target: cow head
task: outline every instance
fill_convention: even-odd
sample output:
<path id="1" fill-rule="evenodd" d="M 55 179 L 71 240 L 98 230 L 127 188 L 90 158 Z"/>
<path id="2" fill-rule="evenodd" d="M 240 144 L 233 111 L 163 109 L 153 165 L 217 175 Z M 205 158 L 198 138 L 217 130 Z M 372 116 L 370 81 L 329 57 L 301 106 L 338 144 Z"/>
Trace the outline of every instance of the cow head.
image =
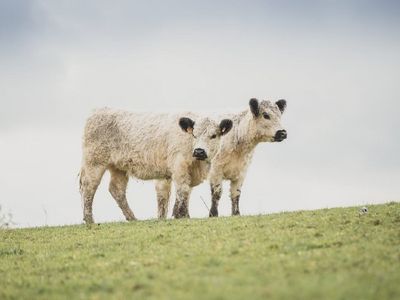
<path id="1" fill-rule="evenodd" d="M 280 142 L 287 138 L 287 134 L 286 130 L 282 128 L 281 121 L 281 117 L 286 107 L 286 101 L 282 99 L 275 102 L 275 103 L 268 101 L 263 100 L 260 103 L 257 99 L 253 98 L 249 102 L 250 110 L 252 117 L 251 125 L 252 131 L 256 140 L 264 142 Z"/>
<path id="2" fill-rule="evenodd" d="M 233 124 L 230 119 L 225 119 L 218 123 L 213 120 L 209 118 L 201 118 L 195 122 L 192 119 L 185 117 L 179 119 L 179 125 L 181 129 L 193 136 L 193 157 L 198 160 L 205 160 L 210 161 L 215 155 L 218 149 L 220 137 L 228 133 L 231 129 Z"/>

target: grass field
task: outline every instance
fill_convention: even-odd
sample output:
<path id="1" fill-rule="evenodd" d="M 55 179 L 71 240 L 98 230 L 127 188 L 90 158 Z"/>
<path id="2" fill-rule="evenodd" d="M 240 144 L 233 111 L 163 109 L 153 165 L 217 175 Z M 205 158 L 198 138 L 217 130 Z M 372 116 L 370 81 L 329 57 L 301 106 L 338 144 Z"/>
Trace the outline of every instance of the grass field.
<path id="1" fill-rule="evenodd" d="M 369 213 L 359 216 L 359 208 L 340 208 L 256 216 L 203 219 L 158 221 L 153 220 L 130 223 L 112 223 L 97 225 L 88 228 L 83 225 L 26 229 L 0 230 L 0 299 L 236 299 L 400 299 L 400 203 L 391 203 L 383 205 L 369 206 Z"/>

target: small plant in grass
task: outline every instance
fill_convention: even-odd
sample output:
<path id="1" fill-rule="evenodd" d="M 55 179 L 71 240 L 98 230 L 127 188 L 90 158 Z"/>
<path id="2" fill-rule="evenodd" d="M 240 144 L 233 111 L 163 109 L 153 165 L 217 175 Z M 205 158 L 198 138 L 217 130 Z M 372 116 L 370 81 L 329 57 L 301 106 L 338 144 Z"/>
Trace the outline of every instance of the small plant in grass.
<path id="1" fill-rule="evenodd" d="M 10 213 L 6 213 L 0 204 L 0 228 L 8 228 L 12 225 L 15 224 L 12 220 L 12 214 Z"/>

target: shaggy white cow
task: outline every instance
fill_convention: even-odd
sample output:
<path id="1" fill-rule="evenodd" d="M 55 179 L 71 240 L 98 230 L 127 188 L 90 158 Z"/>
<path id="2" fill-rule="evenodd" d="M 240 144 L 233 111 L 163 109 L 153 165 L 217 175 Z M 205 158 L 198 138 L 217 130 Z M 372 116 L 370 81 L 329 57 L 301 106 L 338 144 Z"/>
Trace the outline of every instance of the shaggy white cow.
<path id="1" fill-rule="evenodd" d="M 255 148 L 261 142 L 280 142 L 287 138 L 287 134 L 281 125 L 281 116 L 286 107 L 286 101 L 282 99 L 274 103 L 267 101 L 259 101 L 254 98 L 250 100 L 248 109 L 238 114 L 229 116 L 233 121 L 233 127 L 230 133 L 221 139 L 220 147 L 212 162 L 209 178 L 211 187 L 212 201 L 209 217 L 218 216 L 218 203 L 220 199 L 222 191 L 222 180 L 230 180 L 230 194 L 232 205 L 232 215 L 240 215 L 239 206 L 239 200 L 241 193 L 241 188 Z"/>
<path id="2" fill-rule="evenodd" d="M 212 160 L 209 176 L 212 198 L 212 204 L 209 215 L 211 217 L 218 216 L 218 203 L 221 197 L 223 180 L 230 180 L 230 193 L 232 204 L 232 215 L 239 215 L 239 201 L 242 185 L 255 148 L 261 142 L 280 142 L 287 138 L 286 130 L 282 129 L 280 122 L 281 116 L 286 107 L 286 101 L 282 99 L 274 103 L 267 101 L 259 101 L 254 98 L 249 101 L 249 109 L 235 115 L 231 115 L 225 116 L 233 120 L 233 127 L 230 133 L 222 138 L 218 151 Z M 169 198 L 167 192 L 171 188 L 167 186 L 164 190 L 164 198 L 167 203 L 162 205 L 168 205 Z M 158 199 L 161 198 L 159 190 L 157 190 Z M 161 184 L 158 180 L 156 185 Z"/>
<path id="3" fill-rule="evenodd" d="M 105 171 L 109 170 L 111 174 L 111 180 L 109 186 L 109 191 L 118 204 L 127 220 L 136 220 L 135 216 L 128 204 L 126 197 L 126 190 L 129 176 L 144 180 L 156 179 L 160 180 L 157 185 L 159 208 L 158 217 L 166 217 L 167 209 L 164 198 L 167 197 L 166 188 L 170 189 L 171 181 L 175 183 L 177 194 L 174 214 L 176 218 L 189 216 L 188 211 L 188 199 L 192 187 L 197 185 L 206 179 L 212 158 L 218 149 L 220 137 L 228 132 L 232 126 L 232 121 L 227 119 L 223 120 L 218 124 L 208 118 L 203 118 L 191 113 L 182 115 L 142 113 L 136 113 L 106 108 L 96 111 L 86 122 L 83 139 L 83 153 L 82 166 L 80 174 L 80 190 L 84 206 L 84 222 L 93 224 L 92 207 L 93 199 L 97 188 Z"/>

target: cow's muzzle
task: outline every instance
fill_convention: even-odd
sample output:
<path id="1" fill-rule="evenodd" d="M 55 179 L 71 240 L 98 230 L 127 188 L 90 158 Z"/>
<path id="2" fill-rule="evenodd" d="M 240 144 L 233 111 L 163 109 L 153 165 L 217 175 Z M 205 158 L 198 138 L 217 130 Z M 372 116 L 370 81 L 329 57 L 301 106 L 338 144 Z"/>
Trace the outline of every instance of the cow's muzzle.
<path id="1" fill-rule="evenodd" d="M 197 149 L 194 149 L 193 153 L 193 157 L 194 157 L 198 160 L 203 160 L 207 159 L 207 154 L 205 150 L 200 148 L 195 148 Z"/>
<path id="2" fill-rule="evenodd" d="M 275 135 L 274 137 L 274 141 L 276 142 L 280 142 L 287 138 L 287 134 L 286 130 L 278 130 Z"/>

